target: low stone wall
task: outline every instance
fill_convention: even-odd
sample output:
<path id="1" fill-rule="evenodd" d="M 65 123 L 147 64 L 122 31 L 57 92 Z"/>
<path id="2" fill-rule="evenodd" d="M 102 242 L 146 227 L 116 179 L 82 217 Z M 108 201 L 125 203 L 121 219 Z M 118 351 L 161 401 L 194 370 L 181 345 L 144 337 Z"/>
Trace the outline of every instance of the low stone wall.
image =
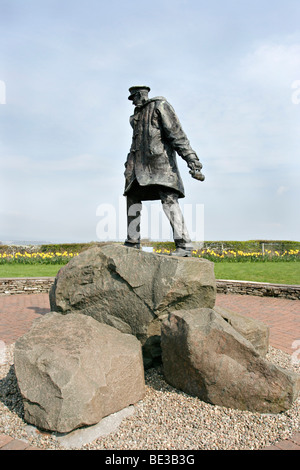
<path id="1" fill-rule="evenodd" d="M 50 277 L 46 277 L 36 278 L 33 277 L 29 278 L 0 278 L 0 295 L 26 294 L 39 293 L 48 293 L 50 288 L 53 283 L 55 278 Z"/>
<path id="2" fill-rule="evenodd" d="M 218 293 L 228 293 L 243 294 L 261 296 L 278 297 L 296 300 L 300 300 L 300 285 L 287 285 L 255 282 L 228 280 L 216 280 L 217 290 Z M 55 277 L 45 277 L 41 278 L 0 278 L 0 295 L 26 294 L 39 293 L 48 293 L 54 281 Z"/>
<path id="3" fill-rule="evenodd" d="M 275 297 L 288 298 L 286 299 L 299 300 L 300 298 L 300 285 L 288 285 L 278 284 L 264 283 L 244 281 L 228 280 L 216 280 L 217 288 L 217 293 L 226 293 L 244 294 L 260 296 Z"/>

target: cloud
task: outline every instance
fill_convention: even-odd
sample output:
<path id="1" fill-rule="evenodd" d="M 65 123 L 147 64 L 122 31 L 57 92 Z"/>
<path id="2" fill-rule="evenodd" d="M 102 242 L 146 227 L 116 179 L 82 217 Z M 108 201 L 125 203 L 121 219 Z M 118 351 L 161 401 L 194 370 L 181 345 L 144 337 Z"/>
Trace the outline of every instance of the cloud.
<path id="1" fill-rule="evenodd" d="M 213 165 L 214 171 L 225 173 L 259 173 L 276 168 L 295 168 L 299 165 L 298 156 L 300 141 L 298 108 L 291 101 L 293 89 L 291 87 L 300 72 L 300 43 L 287 44 L 283 43 L 264 43 L 242 57 L 229 74 L 225 75 L 219 83 L 214 80 L 215 90 L 215 96 L 211 93 L 208 98 L 203 98 L 199 105 L 204 111 L 204 117 L 200 116 L 200 125 L 194 108 L 194 122 L 198 124 L 201 133 L 198 138 L 195 131 L 196 141 L 201 149 L 201 138 L 205 146 L 205 152 L 209 152 L 210 161 Z"/>
<path id="2" fill-rule="evenodd" d="M 277 189 L 276 194 L 280 196 L 281 195 L 289 191 L 289 188 L 285 186 L 281 186 Z"/>
<path id="3" fill-rule="evenodd" d="M 263 44 L 256 48 L 256 50 L 248 54 L 241 62 L 241 74 L 256 84 L 271 89 L 278 87 L 290 85 L 291 81 L 295 80 L 299 78 L 300 62 L 300 40 L 296 43 L 291 44 L 269 43 Z"/>
<path id="4" fill-rule="evenodd" d="M 105 171 L 109 170 L 110 162 L 101 156 L 86 154 L 77 155 L 60 159 L 53 159 L 39 160 L 26 156 L 18 155 L 6 157 L 4 156 L 0 157 L 0 164 L 2 171 L 9 170 L 13 170 L 16 172 L 32 172 L 33 168 L 35 172 L 70 172 L 74 173 L 78 172 Z"/>

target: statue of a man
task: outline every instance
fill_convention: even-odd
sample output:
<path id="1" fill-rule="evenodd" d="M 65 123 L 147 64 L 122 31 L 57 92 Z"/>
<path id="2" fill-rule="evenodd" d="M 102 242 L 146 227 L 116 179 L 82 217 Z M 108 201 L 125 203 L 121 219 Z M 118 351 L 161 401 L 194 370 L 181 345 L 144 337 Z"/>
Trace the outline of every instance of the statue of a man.
<path id="1" fill-rule="evenodd" d="M 149 200 L 161 200 L 163 209 L 170 222 L 172 228 L 176 249 L 172 254 L 178 256 L 191 256 L 192 246 L 179 204 L 177 199 L 185 197 L 183 183 L 176 163 L 176 152 L 186 161 L 193 177 L 203 181 L 204 177 L 201 173 L 202 166 L 195 152 L 191 147 L 188 139 L 183 130 L 174 110 L 164 97 L 147 98 L 150 88 L 146 86 L 134 86 L 129 89 L 130 95 L 128 99 L 132 101 L 135 107 L 133 116 L 130 117 L 130 123 L 133 128 L 132 145 L 125 164 L 125 189 L 124 194 L 127 198 L 127 219 L 128 227 L 125 245 L 131 247 L 140 248 L 140 224 L 142 201 Z"/>

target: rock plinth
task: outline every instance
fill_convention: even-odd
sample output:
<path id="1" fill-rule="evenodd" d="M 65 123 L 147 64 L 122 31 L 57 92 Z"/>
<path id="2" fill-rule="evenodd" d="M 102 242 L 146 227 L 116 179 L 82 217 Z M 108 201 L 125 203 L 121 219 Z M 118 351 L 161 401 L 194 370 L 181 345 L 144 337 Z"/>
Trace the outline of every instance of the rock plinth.
<path id="1" fill-rule="evenodd" d="M 145 393 L 144 372 L 140 342 L 132 335 L 124 334 L 109 326 L 98 322 L 89 316 L 78 314 L 64 316 L 56 312 L 51 312 L 35 322 L 30 330 L 16 342 L 14 359 L 16 375 L 24 405 L 24 417 L 27 422 L 39 428 L 64 433 L 69 432 L 77 428 L 98 423 L 103 418 L 141 400 Z"/>
<path id="2" fill-rule="evenodd" d="M 59 271 L 49 294 L 52 312 L 35 321 L 30 330 L 16 342 L 14 363 L 16 375 L 24 405 L 24 417 L 27 422 L 42 429 L 63 433 L 99 423 L 101 419 L 138 402 L 145 394 L 144 369 L 162 361 L 165 378 L 174 387 L 209 403 L 227 407 L 264 413 L 279 413 L 288 409 L 299 393 L 300 377 L 265 360 L 269 344 L 269 328 L 261 323 L 215 305 L 216 289 L 213 263 L 204 259 L 172 257 L 150 253 L 115 244 L 94 247 L 83 252 Z"/>
<path id="3" fill-rule="evenodd" d="M 263 413 L 278 413 L 288 410 L 299 393 L 300 383 L 300 377 L 296 374 L 283 369 L 265 360 L 257 351 L 252 344 L 215 311 L 208 308 L 201 308 L 188 311 L 184 310 L 170 313 L 168 319 L 163 322 L 161 340 L 163 367 L 166 380 L 173 386 L 206 402 L 213 404 L 237 409 L 253 411 Z"/>
<path id="4" fill-rule="evenodd" d="M 161 322 L 166 316 L 169 309 L 188 309 L 202 307 L 212 308 L 215 304 L 216 288 L 213 263 L 204 259 L 172 257 L 150 253 L 114 244 L 115 245 L 96 246 L 81 253 L 60 270 L 50 291 L 50 301 L 51 309 L 63 314 L 78 313 L 91 316 L 98 321 L 114 327 L 124 333 L 134 334 L 140 340 L 143 347 L 144 362 L 146 367 L 150 367 L 161 354 L 160 347 L 160 334 Z"/>

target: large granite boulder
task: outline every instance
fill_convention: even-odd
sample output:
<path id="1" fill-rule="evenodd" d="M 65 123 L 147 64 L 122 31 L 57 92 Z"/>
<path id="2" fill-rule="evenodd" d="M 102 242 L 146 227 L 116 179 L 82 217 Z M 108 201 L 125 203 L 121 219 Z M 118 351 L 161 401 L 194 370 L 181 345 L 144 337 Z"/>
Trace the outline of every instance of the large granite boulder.
<path id="1" fill-rule="evenodd" d="M 134 336 L 121 333 L 116 329 L 98 322 L 89 316 L 78 314 L 64 316 L 54 311 L 35 321 L 30 330 L 16 342 L 14 360 L 16 376 L 24 404 L 24 417 L 27 422 L 43 429 L 64 433 L 80 427 L 97 423 L 103 418 L 141 400 L 145 393 L 144 372 L 140 342 Z"/>
<path id="2" fill-rule="evenodd" d="M 266 413 L 278 413 L 287 410 L 292 404 L 299 392 L 300 382 L 300 377 L 269 362 L 260 355 L 251 343 L 214 310 L 206 308 L 191 310 L 185 310 L 172 312 L 162 325 L 161 340 L 163 367 L 166 380 L 173 386 L 206 402 L 217 405 L 244 410 Z"/>
<path id="3" fill-rule="evenodd" d="M 142 342 L 145 367 L 151 366 L 156 358 L 160 358 L 160 334 L 161 322 L 166 316 L 169 309 L 187 309 L 201 307 L 213 307 L 215 303 L 216 289 L 213 263 L 204 259 L 172 257 L 150 253 L 119 245 L 114 245 L 97 246 L 82 252 L 59 271 L 50 293 L 50 303 L 52 311 L 57 311 L 63 314 L 78 313 L 91 316 L 98 321 L 105 323 L 118 329 L 122 332 L 135 335 Z"/>

